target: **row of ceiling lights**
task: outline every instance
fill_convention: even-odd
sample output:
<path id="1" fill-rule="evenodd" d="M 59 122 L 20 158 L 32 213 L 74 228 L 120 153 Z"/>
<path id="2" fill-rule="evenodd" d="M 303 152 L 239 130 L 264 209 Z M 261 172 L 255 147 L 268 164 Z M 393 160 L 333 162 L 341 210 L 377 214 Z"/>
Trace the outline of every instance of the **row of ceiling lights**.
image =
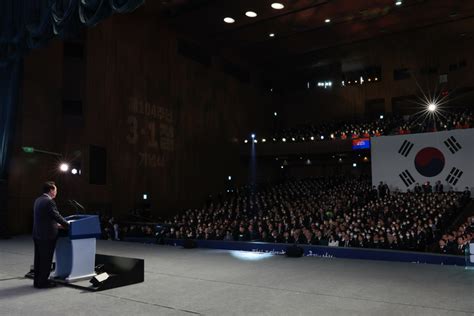
<path id="1" fill-rule="evenodd" d="M 284 5 L 281 3 L 272 3 L 271 6 L 273 9 L 280 10 L 284 8 Z M 257 13 L 253 11 L 248 11 L 244 14 L 248 17 L 252 18 L 257 17 Z M 224 20 L 225 23 L 229 23 L 230 24 L 235 22 L 235 19 L 231 17 L 225 17 Z"/>
<path id="2" fill-rule="evenodd" d="M 272 3 L 271 6 L 273 9 L 280 10 L 284 8 L 285 6 L 281 3 Z M 248 11 L 244 14 L 248 17 L 252 18 L 257 17 L 258 14 L 256 12 L 252 11 Z M 225 23 L 231 24 L 235 22 L 235 19 L 231 17 L 225 17 L 224 20 Z M 330 23 L 331 21 L 331 19 L 327 18 L 326 20 L 325 18 L 325 23 Z M 275 37 L 275 33 L 269 33 L 269 37 Z"/>
<path id="3" fill-rule="evenodd" d="M 276 3 L 272 3 L 271 6 L 273 9 L 280 10 L 284 8 L 285 6 L 281 3 L 274 2 Z M 244 14 L 248 17 L 252 18 L 257 17 L 258 14 L 256 12 L 252 11 L 248 11 Z M 224 20 L 225 23 L 231 24 L 235 22 L 235 19 L 231 17 L 225 17 Z M 395 3 L 396 6 L 398 6 L 402 5 L 402 1 L 401 0 L 397 0 Z M 325 23 L 330 23 L 331 21 L 331 19 L 330 18 L 326 18 L 325 21 Z M 269 37 L 274 37 L 275 35 L 275 33 L 271 33 L 270 32 Z"/>

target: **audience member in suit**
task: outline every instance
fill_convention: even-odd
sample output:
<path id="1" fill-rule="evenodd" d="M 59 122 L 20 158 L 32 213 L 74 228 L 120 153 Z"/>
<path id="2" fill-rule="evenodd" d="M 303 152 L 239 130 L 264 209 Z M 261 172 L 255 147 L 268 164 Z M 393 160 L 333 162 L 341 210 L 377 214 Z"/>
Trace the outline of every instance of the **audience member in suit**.
<path id="1" fill-rule="evenodd" d="M 463 192 L 463 199 L 467 201 L 468 200 L 469 200 L 471 196 L 471 192 L 469 188 L 469 187 L 466 186 L 464 191 Z"/>
<path id="2" fill-rule="evenodd" d="M 435 252 L 443 254 L 449 254 L 449 251 L 444 240 L 442 238 L 439 242 L 438 246 L 435 248 Z"/>
<path id="3" fill-rule="evenodd" d="M 281 243 L 282 241 L 277 231 L 275 230 L 273 230 L 271 234 L 270 241 L 270 242 L 275 243 Z"/>
<path id="4" fill-rule="evenodd" d="M 468 246 L 465 242 L 462 236 L 460 237 L 458 237 L 457 242 L 456 248 L 454 252 L 454 254 L 459 255 L 464 255 L 465 253 L 465 251 Z"/>
<path id="5" fill-rule="evenodd" d="M 43 194 L 35 200 L 34 207 L 33 237 L 35 249 L 34 262 L 34 288 L 48 288 L 56 285 L 49 282 L 50 270 L 58 233 L 58 226 L 60 225 L 64 228 L 68 228 L 69 224 L 59 213 L 54 199 L 57 194 L 57 188 L 54 182 L 45 182 L 43 189 Z"/>
<path id="6" fill-rule="evenodd" d="M 435 188 L 435 192 L 439 193 L 443 192 L 443 183 L 442 185 L 441 181 L 438 180 L 436 183 Z"/>
<path id="7" fill-rule="evenodd" d="M 385 187 L 382 181 L 381 180 L 378 186 L 379 197 L 383 198 L 385 195 Z"/>
<path id="8" fill-rule="evenodd" d="M 429 181 L 428 181 L 423 185 L 423 189 L 424 193 L 432 193 L 433 189 L 432 191 L 432 187 Z"/>
<path id="9" fill-rule="evenodd" d="M 419 183 L 416 183 L 415 187 L 414 188 L 414 192 L 417 194 L 419 194 L 423 192 L 423 190 L 421 186 L 420 187 Z"/>

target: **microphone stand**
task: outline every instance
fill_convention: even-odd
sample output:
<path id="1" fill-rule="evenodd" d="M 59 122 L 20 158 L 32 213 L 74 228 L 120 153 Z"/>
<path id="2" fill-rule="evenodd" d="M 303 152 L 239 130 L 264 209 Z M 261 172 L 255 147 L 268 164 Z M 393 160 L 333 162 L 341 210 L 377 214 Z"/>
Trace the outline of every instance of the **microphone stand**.
<path id="1" fill-rule="evenodd" d="M 68 203 L 73 206 L 75 210 L 75 214 L 78 214 L 78 209 L 77 205 L 72 201 L 74 200 L 68 200 Z"/>
<path id="2" fill-rule="evenodd" d="M 72 200 L 76 206 L 76 207 L 80 208 L 83 212 L 85 211 L 85 207 L 80 204 L 80 203 L 75 200 Z"/>

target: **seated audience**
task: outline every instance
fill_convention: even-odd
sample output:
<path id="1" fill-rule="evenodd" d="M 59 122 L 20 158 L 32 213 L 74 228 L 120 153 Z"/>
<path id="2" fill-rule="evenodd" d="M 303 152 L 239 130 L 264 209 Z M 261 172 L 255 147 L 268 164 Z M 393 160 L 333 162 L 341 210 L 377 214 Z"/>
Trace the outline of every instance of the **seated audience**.
<path id="1" fill-rule="evenodd" d="M 248 188 L 239 189 L 221 201 L 215 201 L 199 209 L 190 209 L 166 222 L 175 228 L 166 237 L 175 238 L 180 237 L 185 238 L 212 240 L 259 241 L 295 244 L 305 244 L 331 246 L 372 248 L 402 250 L 423 251 L 440 239 L 444 240 L 442 251 L 448 253 L 460 252 L 466 236 L 461 240 L 457 234 L 440 235 L 457 215 L 465 202 L 462 193 L 450 192 L 431 192 L 429 183 L 425 184 L 423 189 L 416 192 L 389 192 L 387 184 L 381 183 L 376 189 L 365 179 L 335 178 L 314 178 L 288 182 L 255 190 Z"/>
<path id="2" fill-rule="evenodd" d="M 372 120 L 361 120 L 330 122 L 318 124 L 311 124 L 296 126 L 292 128 L 286 128 L 276 131 L 273 136 L 266 139 L 276 142 L 286 141 L 293 142 L 300 142 L 320 140 L 349 139 L 375 137 L 383 135 L 400 135 L 457 129 L 474 128 L 474 113 L 470 108 L 460 109 L 444 109 L 440 110 L 440 114 L 434 117 L 426 116 L 426 113 L 422 112 L 409 116 L 399 117 L 401 116 L 388 117 Z"/>

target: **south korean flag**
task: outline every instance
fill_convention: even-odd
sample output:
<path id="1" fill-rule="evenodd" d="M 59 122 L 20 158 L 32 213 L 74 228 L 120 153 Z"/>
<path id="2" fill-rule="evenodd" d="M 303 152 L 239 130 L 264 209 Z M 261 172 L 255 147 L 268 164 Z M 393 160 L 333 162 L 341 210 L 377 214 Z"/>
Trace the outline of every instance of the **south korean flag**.
<path id="1" fill-rule="evenodd" d="M 452 189 L 456 191 L 463 191 L 467 186 L 472 190 L 474 186 L 474 129 L 466 129 L 431 133 L 376 137 L 371 139 L 372 169 L 372 181 L 375 186 L 381 181 L 387 183 L 391 189 L 397 189 L 404 191 L 411 189 L 417 183 L 422 184 L 429 181 L 433 186 L 438 180 L 444 185 L 445 189 Z"/>

